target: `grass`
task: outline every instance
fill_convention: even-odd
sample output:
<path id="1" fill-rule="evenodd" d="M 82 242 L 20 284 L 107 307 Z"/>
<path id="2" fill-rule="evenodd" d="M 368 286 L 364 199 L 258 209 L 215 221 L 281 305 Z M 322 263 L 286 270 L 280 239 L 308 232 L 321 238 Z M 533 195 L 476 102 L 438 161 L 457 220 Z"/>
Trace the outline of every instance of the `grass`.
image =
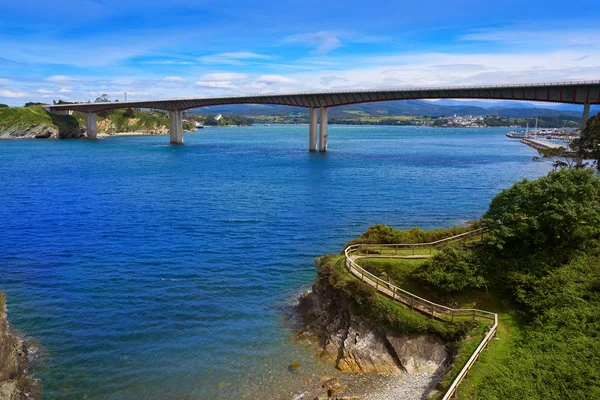
<path id="1" fill-rule="evenodd" d="M 56 127 L 61 132 L 80 132 L 82 127 L 85 127 L 86 121 L 85 114 L 80 112 L 74 112 L 73 115 L 57 115 L 46 112 L 42 106 L 29 106 L 31 107 L 9 108 L 0 108 L 0 128 L 7 128 L 15 126 L 26 128 L 42 124 Z M 119 110 L 115 110 L 109 112 L 97 114 L 97 120 L 99 123 L 106 120 L 110 121 L 109 128 L 110 133 L 119 132 L 129 132 L 155 129 L 169 126 L 168 114 L 159 111 Z M 184 128 L 191 129 L 193 126 L 184 124 Z"/>
<path id="2" fill-rule="evenodd" d="M 454 322 L 445 322 L 412 310 L 406 306 L 381 294 L 377 293 L 373 287 L 357 279 L 345 268 L 343 256 L 328 255 L 320 258 L 318 262 L 318 279 L 328 279 L 333 288 L 343 293 L 353 304 L 354 312 L 378 323 L 398 333 L 415 334 L 435 334 L 447 341 L 456 341 L 463 337 L 475 327 L 480 327 L 479 321 L 465 320 L 458 320 Z M 414 260 L 393 260 L 397 261 L 416 261 Z"/>
<path id="3" fill-rule="evenodd" d="M 12 108 L 4 108 L 0 109 L 0 126 L 7 127 L 16 125 L 23 126 L 31 126 L 41 124 L 52 124 L 52 119 L 49 113 L 48 113 L 40 106 L 32 106 L 34 107 Z"/>
<path id="4" fill-rule="evenodd" d="M 467 379 L 463 380 L 457 391 L 459 398 L 470 399 L 481 398 L 482 390 L 489 381 L 498 371 L 500 367 L 506 365 L 523 336 L 525 328 L 515 311 L 504 310 L 499 312 L 499 323 L 496 336 L 492 340 L 489 346 L 483 352 L 479 360 L 471 370 Z M 456 359 L 455 366 L 462 365 L 456 372 L 457 374 L 466 362 L 466 358 L 464 361 Z M 446 379 L 443 380 L 442 387 L 446 383 Z"/>
<path id="5" fill-rule="evenodd" d="M 65 115 L 57 115 L 46 112 L 42 106 L 30 106 L 32 107 L 9 108 L 4 108 L 0 109 L 0 128 L 8 128 L 14 126 L 25 128 L 43 124 L 46 125 L 55 126 L 61 132 L 79 132 L 81 124 L 78 119 L 73 116 Z"/>

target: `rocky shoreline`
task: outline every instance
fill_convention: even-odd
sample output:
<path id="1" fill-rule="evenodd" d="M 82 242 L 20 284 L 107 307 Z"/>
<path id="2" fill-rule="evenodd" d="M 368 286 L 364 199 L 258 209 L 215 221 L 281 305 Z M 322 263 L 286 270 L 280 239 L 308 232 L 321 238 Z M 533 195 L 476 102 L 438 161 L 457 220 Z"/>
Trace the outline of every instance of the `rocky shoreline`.
<path id="1" fill-rule="evenodd" d="M 404 400 L 424 399 L 434 392 L 436 387 L 451 364 L 455 353 L 454 345 L 445 343 L 438 336 L 423 334 L 419 335 L 399 334 L 377 325 L 368 320 L 353 313 L 351 302 L 346 296 L 331 285 L 327 277 L 319 274 L 311 292 L 301 297 L 297 309 L 303 320 L 304 328 L 293 337 L 293 341 L 309 344 L 318 348 L 317 356 L 322 362 L 334 364 L 341 374 L 330 389 L 325 383 L 321 388 L 314 388 L 298 395 L 295 400 L 314 399 L 346 399 L 359 398 L 363 400 L 373 399 Z"/>
<path id="2" fill-rule="evenodd" d="M 34 379 L 29 375 L 28 368 L 28 357 L 29 349 L 22 339 L 11 329 L 7 317 L 7 312 L 4 295 L 0 293 L 0 399 L 15 400 L 38 399 L 41 393 L 39 382 Z"/>
<path id="3" fill-rule="evenodd" d="M 0 139 L 4 140 L 19 139 L 75 139 L 85 137 L 84 132 L 73 130 L 60 130 L 55 126 L 44 124 L 39 124 L 27 126 L 17 125 L 4 128 L 0 128 Z"/>

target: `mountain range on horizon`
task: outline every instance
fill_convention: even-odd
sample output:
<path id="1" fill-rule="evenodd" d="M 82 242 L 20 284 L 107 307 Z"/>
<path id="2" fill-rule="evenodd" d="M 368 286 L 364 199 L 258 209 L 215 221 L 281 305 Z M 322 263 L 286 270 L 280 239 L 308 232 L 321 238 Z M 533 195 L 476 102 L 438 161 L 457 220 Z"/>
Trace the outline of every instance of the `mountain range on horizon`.
<path id="1" fill-rule="evenodd" d="M 428 116 L 437 117 L 457 115 L 461 116 L 468 115 L 480 116 L 519 117 L 566 116 L 581 119 L 584 106 L 569 104 L 556 104 L 540 105 L 535 103 L 520 101 L 468 101 L 445 99 L 431 101 L 427 100 L 410 100 L 388 101 L 358 104 L 330 108 L 329 114 L 331 118 L 358 118 L 366 116 Z M 307 108 L 276 105 L 228 105 L 224 106 L 213 106 L 194 109 L 189 112 L 199 114 L 224 114 L 246 116 L 253 116 L 266 115 L 277 116 L 304 113 L 308 113 Z M 592 106 L 590 112 L 590 116 L 600 112 L 600 106 Z"/>

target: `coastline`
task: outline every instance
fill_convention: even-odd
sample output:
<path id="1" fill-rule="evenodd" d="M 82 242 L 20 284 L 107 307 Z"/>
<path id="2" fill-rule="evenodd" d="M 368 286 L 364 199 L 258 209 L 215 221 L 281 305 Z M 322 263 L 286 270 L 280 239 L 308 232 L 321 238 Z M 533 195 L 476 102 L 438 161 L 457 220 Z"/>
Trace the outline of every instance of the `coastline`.
<path id="1" fill-rule="evenodd" d="M 14 332 L 10 326 L 7 316 L 7 308 L 4 294 L 0 292 L 0 398 L 14 400 L 29 400 L 41 398 L 41 386 L 39 382 L 30 375 L 28 370 L 30 350 L 22 338 Z"/>
<path id="2" fill-rule="evenodd" d="M 437 334 L 412 332 L 409 328 L 403 332 L 393 329 L 356 311 L 354 301 L 347 292 L 331 281 L 337 279 L 334 271 L 328 266 L 331 259 L 327 256 L 317 260 L 317 277 L 310 292 L 299 297 L 296 310 L 302 321 L 303 328 L 290 338 L 292 342 L 310 347 L 313 351 L 317 362 L 336 367 L 336 376 L 323 376 L 316 382 L 307 382 L 306 391 L 295 394 L 294 400 L 323 399 L 327 398 L 373 400 L 413 400 L 426 398 L 434 392 L 453 362 L 455 349 L 452 343 L 442 340 Z"/>

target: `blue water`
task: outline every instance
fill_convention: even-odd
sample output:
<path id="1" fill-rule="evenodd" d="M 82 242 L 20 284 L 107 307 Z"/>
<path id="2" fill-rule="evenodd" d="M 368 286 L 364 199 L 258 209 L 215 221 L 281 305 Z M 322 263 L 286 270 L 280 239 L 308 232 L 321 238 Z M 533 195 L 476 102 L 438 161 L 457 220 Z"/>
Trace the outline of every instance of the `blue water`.
<path id="1" fill-rule="evenodd" d="M 307 153 L 307 126 L 283 126 L 205 129 L 185 136 L 185 147 L 170 147 L 167 136 L 122 137 L 93 141 L 0 141 L 0 162 L 3 168 L 0 184 L 0 289 L 8 294 L 9 316 L 15 328 L 41 344 L 43 358 L 34 371 L 43 382 L 45 399 L 238 398 L 251 395 L 251 387 L 282 382 L 288 364 L 298 358 L 309 364 L 313 357 L 309 350 L 290 345 L 287 340 L 293 329 L 284 312 L 298 294 L 309 288 L 314 276 L 313 257 L 329 252 L 339 252 L 344 243 L 375 223 L 386 223 L 400 228 L 449 226 L 480 217 L 495 194 L 523 177 L 537 177 L 549 171 L 549 164 L 530 162 L 536 152 L 521 143 L 504 138 L 506 129 L 434 129 L 411 127 L 355 127 L 330 125 L 328 154 Z"/>

